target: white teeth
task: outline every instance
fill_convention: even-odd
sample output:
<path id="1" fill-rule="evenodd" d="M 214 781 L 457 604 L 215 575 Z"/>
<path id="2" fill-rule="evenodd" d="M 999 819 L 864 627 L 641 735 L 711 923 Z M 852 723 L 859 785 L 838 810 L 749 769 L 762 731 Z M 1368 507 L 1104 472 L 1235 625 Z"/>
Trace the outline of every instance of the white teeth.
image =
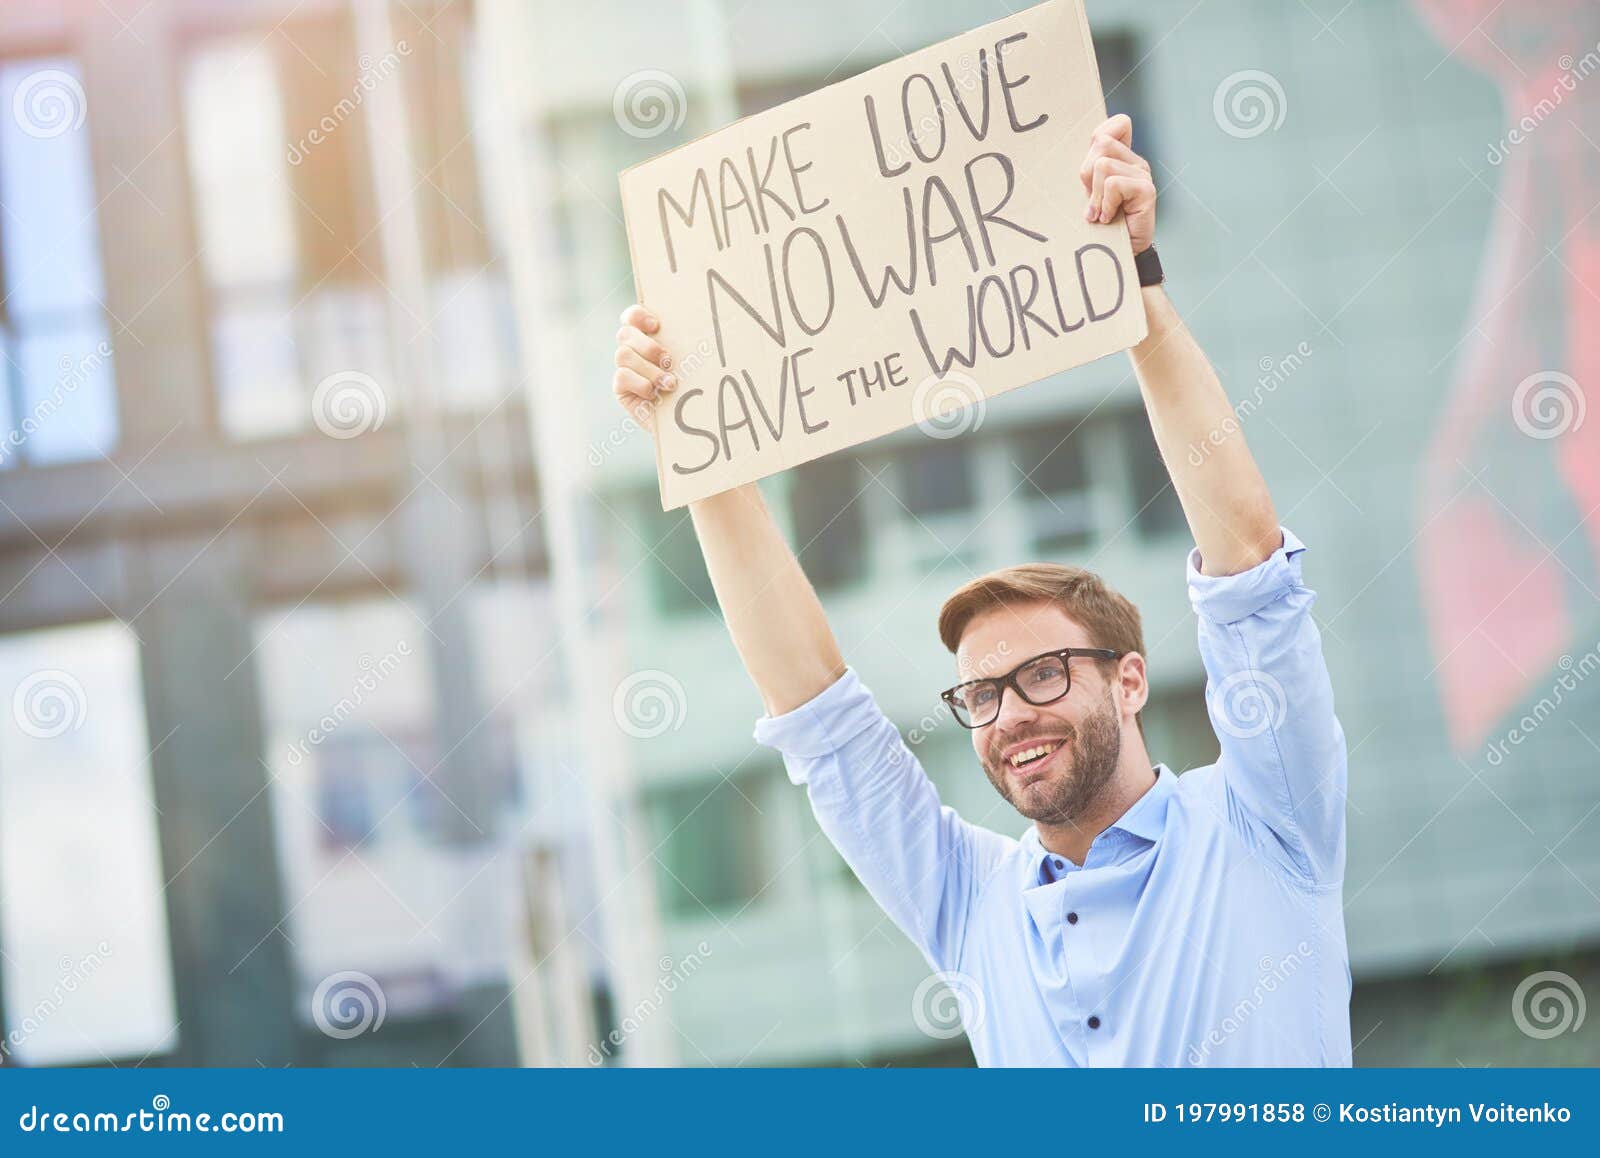
<path id="1" fill-rule="evenodd" d="M 1057 745 L 1051 743 L 1034 747 L 1017 753 L 1009 758 L 1014 767 L 1033 759 L 1045 755 L 1054 750 Z"/>

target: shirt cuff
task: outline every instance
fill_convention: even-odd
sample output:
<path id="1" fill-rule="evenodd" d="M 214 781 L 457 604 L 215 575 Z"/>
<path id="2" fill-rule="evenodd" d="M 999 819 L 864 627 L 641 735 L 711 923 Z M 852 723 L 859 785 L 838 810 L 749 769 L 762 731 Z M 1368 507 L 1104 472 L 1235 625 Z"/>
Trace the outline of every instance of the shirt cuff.
<path id="1" fill-rule="evenodd" d="M 847 666 L 844 674 L 828 687 L 803 705 L 778 716 L 763 716 L 755 722 L 754 737 L 757 742 L 788 755 L 812 758 L 833 753 L 883 716 L 871 693 L 862 682 L 854 669 Z"/>
<path id="2" fill-rule="evenodd" d="M 1199 571 L 1200 555 L 1198 548 L 1191 549 L 1186 560 L 1186 575 L 1189 598 L 1196 614 L 1219 624 L 1233 623 L 1256 613 L 1291 590 L 1302 586 L 1300 554 L 1307 548 L 1288 528 L 1280 527 L 1284 543 L 1266 559 L 1249 570 L 1231 576 L 1205 576 Z"/>

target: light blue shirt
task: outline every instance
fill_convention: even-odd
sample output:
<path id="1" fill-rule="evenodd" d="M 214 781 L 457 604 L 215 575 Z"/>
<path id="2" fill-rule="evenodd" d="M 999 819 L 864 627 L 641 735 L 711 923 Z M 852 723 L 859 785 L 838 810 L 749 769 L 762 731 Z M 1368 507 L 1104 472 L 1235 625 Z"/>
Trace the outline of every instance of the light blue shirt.
<path id="1" fill-rule="evenodd" d="M 1311 611 L 1315 595 L 1301 583 L 1302 543 L 1285 529 L 1282 546 L 1258 566 L 1234 577 L 1204 577 L 1192 550 L 1185 570 L 1207 676 L 1206 701 L 1221 749 L 1218 763 L 1179 775 L 1159 764 L 1154 785 L 1092 843 L 1082 867 L 1047 853 L 1032 827 L 1018 840 L 968 823 L 941 802 L 919 762 L 853 669 L 804 706 L 757 722 L 755 739 L 782 752 L 791 781 L 805 786 L 820 825 L 873 896 L 956 992 L 969 1039 L 980 1065 L 1343 1066 L 1351 1064 L 1350 981 L 1342 908 L 1345 845 L 1346 747 Z"/>

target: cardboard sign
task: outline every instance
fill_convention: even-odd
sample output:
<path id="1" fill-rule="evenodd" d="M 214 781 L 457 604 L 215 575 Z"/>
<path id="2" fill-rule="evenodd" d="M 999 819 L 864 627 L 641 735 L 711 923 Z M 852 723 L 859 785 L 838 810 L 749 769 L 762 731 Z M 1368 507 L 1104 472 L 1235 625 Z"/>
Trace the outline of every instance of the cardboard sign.
<path id="1" fill-rule="evenodd" d="M 961 407 L 1137 343 L 1147 328 L 1125 225 L 1088 223 L 1078 170 L 1105 112 L 1089 30 L 1079 0 L 1053 0 L 743 120 L 623 172 L 620 181 L 638 300 L 656 314 L 680 384 L 655 405 L 657 460 L 663 509 L 672 508 L 917 423 L 938 436 L 958 432 Z"/>

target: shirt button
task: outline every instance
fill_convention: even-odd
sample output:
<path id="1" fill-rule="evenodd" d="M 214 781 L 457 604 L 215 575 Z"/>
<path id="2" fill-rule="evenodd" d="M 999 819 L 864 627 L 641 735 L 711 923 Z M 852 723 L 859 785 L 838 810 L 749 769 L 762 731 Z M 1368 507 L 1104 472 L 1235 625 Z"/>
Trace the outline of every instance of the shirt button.
<path id="1" fill-rule="evenodd" d="M 1075 925 L 1079 919 L 1078 914 L 1074 911 L 1068 913 L 1066 918 L 1069 924 Z"/>
<path id="2" fill-rule="evenodd" d="M 1053 860 L 1053 865 L 1055 869 L 1060 870 L 1064 869 L 1064 862 L 1058 858 Z"/>
<path id="3" fill-rule="evenodd" d="M 1101 1024 L 1100 1018 L 1096 1015 L 1091 1015 L 1087 1020 L 1088 1027 L 1092 1030 L 1098 1029 Z"/>

